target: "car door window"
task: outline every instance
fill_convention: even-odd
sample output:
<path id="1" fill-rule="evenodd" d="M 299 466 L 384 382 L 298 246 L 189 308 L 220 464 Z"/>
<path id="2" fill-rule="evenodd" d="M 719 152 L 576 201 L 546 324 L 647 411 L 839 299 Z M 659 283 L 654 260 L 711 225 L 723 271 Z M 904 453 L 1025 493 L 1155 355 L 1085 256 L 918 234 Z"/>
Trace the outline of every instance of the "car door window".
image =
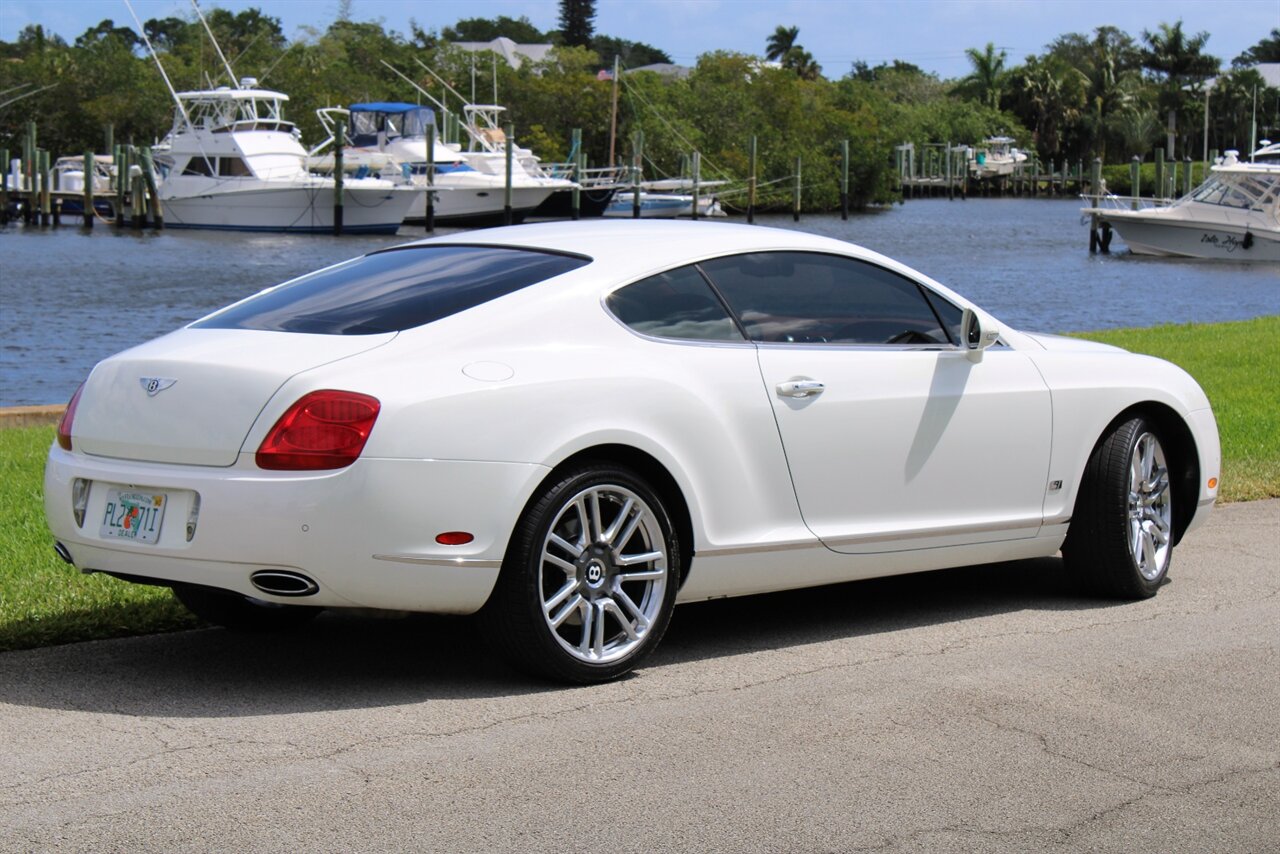
<path id="1" fill-rule="evenodd" d="M 766 252 L 730 256 L 705 262 L 700 265 L 733 310 L 751 339 L 760 342 L 883 345 L 946 345 L 954 342 L 945 327 L 952 325 L 950 317 L 941 318 L 919 284 L 874 264 L 842 256 L 795 252 Z"/>
<path id="2" fill-rule="evenodd" d="M 610 294 L 606 301 L 607 307 L 621 322 L 641 334 L 664 338 L 721 341 L 744 341 L 743 337 L 730 315 L 696 267 L 686 266 L 643 279 Z"/>

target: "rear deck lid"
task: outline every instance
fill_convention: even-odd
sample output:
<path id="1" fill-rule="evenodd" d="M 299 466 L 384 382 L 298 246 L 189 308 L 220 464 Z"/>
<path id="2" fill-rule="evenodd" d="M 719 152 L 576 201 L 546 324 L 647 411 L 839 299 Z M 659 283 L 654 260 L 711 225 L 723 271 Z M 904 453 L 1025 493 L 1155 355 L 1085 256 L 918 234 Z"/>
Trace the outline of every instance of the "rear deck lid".
<path id="1" fill-rule="evenodd" d="M 354 336 L 304 334 L 235 329 L 187 329 L 175 332 L 104 360 L 95 368 L 86 383 L 75 417 L 72 437 L 73 447 L 88 454 L 122 459 L 210 466 L 234 465 L 243 442 L 263 408 L 280 387 L 293 375 L 371 350 L 395 338 L 395 332 Z"/>

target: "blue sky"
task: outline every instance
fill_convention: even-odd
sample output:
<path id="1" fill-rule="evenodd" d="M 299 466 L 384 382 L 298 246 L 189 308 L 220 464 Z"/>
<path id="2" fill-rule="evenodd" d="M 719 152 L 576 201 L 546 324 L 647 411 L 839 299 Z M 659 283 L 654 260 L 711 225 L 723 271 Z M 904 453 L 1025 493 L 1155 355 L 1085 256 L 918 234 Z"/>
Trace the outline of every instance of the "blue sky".
<path id="1" fill-rule="evenodd" d="M 1183 21 L 1186 32 L 1209 31 L 1208 50 L 1226 63 L 1280 25 L 1280 0 L 983 0 L 899 0 L 885 3 L 868 0 L 597 0 L 596 32 L 651 44 L 670 53 L 677 63 L 692 64 L 702 52 L 718 49 L 759 54 L 776 25 L 799 26 L 799 43 L 811 52 L 830 77 L 842 76 L 857 58 L 875 64 L 900 58 L 945 77 L 963 76 L 968 70 L 963 49 L 992 42 L 1008 51 L 1011 65 L 1040 50 L 1053 38 L 1067 32 L 1088 32 L 1100 25 L 1114 25 L 1136 37 L 1163 22 Z M 557 0 L 351 0 L 351 17 L 358 21 L 380 21 L 386 28 L 408 33 L 410 18 L 426 29 L 439 29 L 465 17 L 526 16 L 542 30 L 557 26 Z M 131 20 L 123 0 L 0 0 L 0 39 L 13 40 L 24 26 L 37 23 L 69 40 L 106 17 L 121 25 Z M 340 0 L 202 0 L 202 8 L 220 6 L 235 11 L 255 6 L 280 19 L 289 38 L 306 37 L 305 27 L 325 29 L 337 16 Z M 188 0 L 132 0 L 140 18 L 190 15 Z"/>

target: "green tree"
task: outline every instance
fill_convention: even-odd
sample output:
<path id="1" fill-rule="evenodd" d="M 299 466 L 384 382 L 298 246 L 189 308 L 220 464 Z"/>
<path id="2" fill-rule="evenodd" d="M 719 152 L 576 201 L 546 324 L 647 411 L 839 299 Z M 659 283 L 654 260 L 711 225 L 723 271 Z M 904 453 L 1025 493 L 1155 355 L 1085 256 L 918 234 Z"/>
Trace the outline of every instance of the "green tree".
<path id="1" fill-rule="evenodd" d="M 594 32 L 595 4 L 594 0 L 560 0 L 560 11 L 559 20 L 561 45 L 589 47 Z"/>
<path id="2" fill-rule="evenodd" d="M 796 45 L 799 32 L 799 27 L 784 27 L 779 25 L 768 38 L 766 45 L 766 58 L 771 61 L 781 62 Z"/>
<path id="3" fill-rule="evenodd" d="M 966 95 L 987 105 L 994 109 L 999 109 L 1003 88 L 1007 75 L 1005 68 L 1007 52 L 1001 49 L 997 54 L 994 44 L 989 42 L 982 51 L 975 48 L 967 48 L 965 52 L 972 68 L 971 73 L 960 81 L 959 90 Z"/>
<path id="4" fill-rule="evenodd" d="M 1198 86 L 1207 78 L 1216 74 L 1220 65 L 1218 58 L 1204 53 L 1203 49 L 1209 38 L 1207 31 L 1188 36 L 1184 33 L 1180 19 L 1172 26 L 1162 22 L 1156 31 L 1143 31 L 1142 37 L 1147 46 L 1142 53 L 1142 65 L 1155 74 L 1161 83 L 1160 106 L 1167 114 L 1167 155 L 1175 157 L 1178 115 L 1189 101 L 1188 88 Z"/>
<path id="5" fill-rule="evenodd" d="M 549 37 L 540 30 L 524 14 L 516 19 L 501 15 L 494 19 L 476 18 L 461 19 L 451 27 L 445 27 L 441 32 L 441 37 L 449 41 L 458 42 L 488 42 L 500 37 L 505 37 L 521 44 L 545 43 Z"/>
<path id="6" fill-rule="evenodd" d="M 599 55 L 601 61 L 607 65 L 611 65 L 613 57 L 617 56 L 624 67 L 634 68 L 657 63 L 671 63 L 672 59 L 665 51 L 647 44 L 603 35 L 597 35 L 592 38 L 590 48 Z"/>
<path id="7" fill-rule="evenodd" d="M 1269 35 L 1234 59 L 1232 65 L 1237 68 L 1253 66 L 1262 63 L 1273 63 L 1280 62 L 1280 28 L 1273 28 Z"/>

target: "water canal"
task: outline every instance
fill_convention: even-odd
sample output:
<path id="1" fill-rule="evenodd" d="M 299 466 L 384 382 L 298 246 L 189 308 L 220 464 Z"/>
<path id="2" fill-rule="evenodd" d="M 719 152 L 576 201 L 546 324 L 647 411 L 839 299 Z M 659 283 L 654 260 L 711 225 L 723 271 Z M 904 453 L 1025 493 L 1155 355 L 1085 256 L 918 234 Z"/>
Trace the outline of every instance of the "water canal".
<path id="1" fill-rule="evenodd" d="M 190 231 L 136 232 L 99 225 L 87 233 L 72 225 L 54 229 L 0 228 L 0 406 L 63 403 L 99 359 L 178 327 L 214 309 L 299 274 L 370 250 L 423 236 L 420 229 L 403 229 L 398 237 L 344 237 L 269 235 Z M 905 262 L 975 300 L 1009 325 L 1032 330 L 1060 332 L 1175 322 L 1235 320 L 1280 313 L 1280 269 L 1276 265 L 1146 258 L 1129 255 L 1118 238 L 1110 256 L 1089 256 L 1077 200 L 1015 199 L 915 200 L 885 211 L 851 216 L 846 223 L 836 215 L 807 215 L 796 225 L 789 215 L 757 217 L 757 224 L 806 230 L 855 242 Z"/>

